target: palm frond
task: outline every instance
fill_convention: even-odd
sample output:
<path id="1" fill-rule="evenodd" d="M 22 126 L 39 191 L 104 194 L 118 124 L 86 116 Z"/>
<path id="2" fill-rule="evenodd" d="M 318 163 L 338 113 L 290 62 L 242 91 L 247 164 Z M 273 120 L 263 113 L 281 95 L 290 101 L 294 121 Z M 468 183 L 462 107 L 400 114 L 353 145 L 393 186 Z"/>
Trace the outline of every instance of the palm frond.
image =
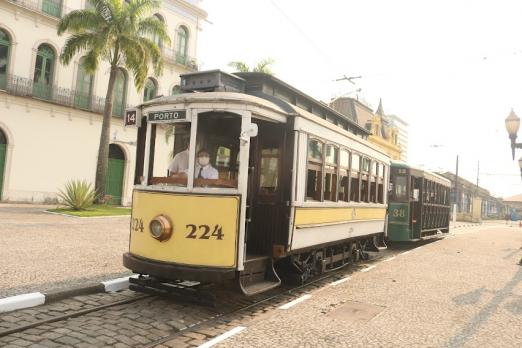
<path id="1" fill-rule="evenodd" d="M 139 22 L 138 27 L 138 33 L 143 36 L 156 37 L 163 43 L 166 45 L 171 45 L 171 40 L 167 33 L 167 29 L 165 23 L 161 21 L 154 17 L 149 17 L 144 19 Z"/>
<path id="2" fill-rule="evenodd" d="M 233 61 L 228 64 L 228 66 L 232 67 L 238 71 L 241 72 L 249 72 L 250 70 L 250 69 L 246 63 L 239 61 Z"/>
<path id="3" fill-rule="evenodd" d="M 103 17 L 93 9 L 83 9 L 81 10 L 75 10 L 63 16 L 59 23 L 58 28 L 58 35 L 62 35 L 65 31 L 69 30 L 73 32 L 91 31 L 95 31 L 101 26 L 105 25 L 106 23 Z"/>
<path id="4" fill-rule="evenodd" d="M 273 74 L 271 69 L 269 67 L 275 63 L 275 60 L 271 58 L 265 58 L 258 63 L 253 70 L 254 72 L 258 72 L 265 73 L 271 75 Z"/>
<path id="5" fill-rule="evenodd" d="M 67 39 L 65 44 L 62 49 L 60 56 L 60 60 L 63 64 L 68 65 L 72 58 L 78 53 L 84 52 L 94 47 L 102 46 L 99 41 L 104 39 L 100 37 L 95 33 L 87 32 L 89 33 L 81 33 L 72 35 Z"/>

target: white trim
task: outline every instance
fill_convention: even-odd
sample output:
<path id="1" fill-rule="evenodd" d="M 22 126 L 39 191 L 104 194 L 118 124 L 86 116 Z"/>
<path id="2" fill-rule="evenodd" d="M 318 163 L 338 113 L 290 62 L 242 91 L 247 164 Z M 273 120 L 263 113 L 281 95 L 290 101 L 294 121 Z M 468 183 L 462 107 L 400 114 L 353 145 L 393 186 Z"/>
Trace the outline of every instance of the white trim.
<path id="1" fill-rule="evenodd" d="M 374 265 L 367 267 L 361 270 L 361 272 L 367 272 L 377 267 L 375 266 L 377 265 Z"/>
<path id="2" fill-rule="evenodd" d="M 306 294 L 294 300 L 283 305 L 279 307 L 278 308 L 278 309 L 285 310 L 290 308 L 312 297 L 312 295 L 308 294 Z"/>
<path id="3" fill-rule="evenodd" d="M 201 345 L 197 347 L 200 348 L 208 348 L 213 346 L 229 338 L 246 329 L 246 327 L 240 326 L 238 326 L 220 335 Z"/>
<path id="4" fill-rule="evenodd" d="M 20 295 L 0 299 L 0 313 L 31 307 L 37 306 L 45 303 L 45 295 L 39 292 L 31 293 Z"/>
<path id="5" fill-rule="evenodd" d="M 101 283 L 104 287 L 105 292 L 116 292 L 121 290 L 128 289 L 129 285 L 129 278 L 136 278 L 139 276 L 136 275 L 114 279 L 106 281 L 102 281 Z"/>
<path id="6" fill-rule="evenodd" d="M 342 283 L 346 282 L 352 278 L 348 276 L 349 277 L 342 278 L 338 280 L 331 283 L 330 282 L 330 286 L 336 286 Z"/>

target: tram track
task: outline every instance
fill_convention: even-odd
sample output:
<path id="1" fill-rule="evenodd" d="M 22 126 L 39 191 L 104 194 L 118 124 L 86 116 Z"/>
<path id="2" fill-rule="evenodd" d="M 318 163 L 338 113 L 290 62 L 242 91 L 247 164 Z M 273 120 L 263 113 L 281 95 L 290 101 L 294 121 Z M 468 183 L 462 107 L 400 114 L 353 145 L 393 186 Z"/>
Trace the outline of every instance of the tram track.
<path id="1" fill-rule="evenodd" d="M 122 300 L 107 304 L 105 304 L 81 310 L 75 311 L 58 316 L 38 321 L 28 324 L 4 330 L 0 331 L 0 338 L 11 334 L 20 332 L 43 325 L 68 319 L 88 314 L 94 312 L 117 306 L 131 303 L 147 298 L 151 297 L 151 295 L 140 295 L 140 296 L 133 298 Z"/>
<path id="2" fill-rule="evenodd" d="M 273 310 L 281 305 L 313 291 L 327 286 L 336 281 L 380 263 L 386 259 L 397 255 L 421 245 L 417 244 L 405 246 L 377 253 L 371 253 L 371 258 L 360 263 L 350 264 L 345 267 L 321 275 L 302 285 L 291 286 L 287 285 L 253 297 L 231 296 L 229 289 L 215 287 L 217 302 L 215 307 L 196 306 L 163 297 L 148 294 L 144 295 L 131 295 L 132 297 L 80 310 L 70 312 L 60 315 L 7 329 L 0 331 L 0 345 L 2 345 L 2 338 L 13 334 L 18 337 L 31 334 L 31 329 L 39 328 L 43 333 L 62 328 L 74 330 L 79 327 L 90 326 L 94 320 L 101 327 L 118 325 L 129 322 L 128 311 L 134 313 L 134 324 L 138 325 L 134 332 L 134 339 L 138 335 L 146 336 L 148 340 L 130 345 L 136 347 L 154 347 L 192 332 L 196 333 L 200 330 L 210 329 L 229 324 L 233 321 L 254 318 L 260 313 L 264 313 Z M 152 321 L 156 323 L 168 323 L 169 319 L 174 321 L 178 320 L 184 324 L 177 327 L 154 326 L 162 329 L 147 329 L 146 326 Z M 124 330 L 120 330 L 114 335 L 124 335 Z M 214 337 L 207 335 L 207 340 Z"/>

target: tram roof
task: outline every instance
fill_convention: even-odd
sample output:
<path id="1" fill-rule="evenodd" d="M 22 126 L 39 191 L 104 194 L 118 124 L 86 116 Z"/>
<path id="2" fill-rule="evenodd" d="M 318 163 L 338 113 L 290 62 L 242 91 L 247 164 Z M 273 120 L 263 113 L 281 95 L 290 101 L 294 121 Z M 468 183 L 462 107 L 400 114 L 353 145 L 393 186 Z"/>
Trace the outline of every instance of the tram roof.
<path id="1" fill-rule="evenodd" d="M 404 168 L 412 170 L 418 174 L 418 176 L 421 176 L 447 186 L 451 186 L 451 181 L 444 177 L 435 173 L 425 170 L 402 161 L 394 160 L 391 163 L 391 167 L 400 168 Z"/>

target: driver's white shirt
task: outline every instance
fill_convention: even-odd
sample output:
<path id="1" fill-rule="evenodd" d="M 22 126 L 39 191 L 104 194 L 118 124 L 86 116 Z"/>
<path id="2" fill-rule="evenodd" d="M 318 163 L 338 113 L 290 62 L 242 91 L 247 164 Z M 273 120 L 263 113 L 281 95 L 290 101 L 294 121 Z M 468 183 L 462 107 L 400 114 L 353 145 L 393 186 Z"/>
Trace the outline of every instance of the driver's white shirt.
<path id="1" fill-rule="evenodd" d="M 199 172 L 201 167 L 201 178 L 206 179 L 218 179 L 219 175 L 218 170 L 213 167 L 209 164 L 203 167 L 202 167 L 198 164 L 196 164 L 194 174 L 194 178 L 198 178 Z"/>
<path id="2" fill-rule="evenodd" d="M 188 149 L 185 150 L 180 152 L 175 155 L 173 159 L 170 163 L 168 167 L 168 171 L 169 170 L 171 174 L 178 173 L 187 173 L 188 171 L 189 157 L 189 153 Z"/>

